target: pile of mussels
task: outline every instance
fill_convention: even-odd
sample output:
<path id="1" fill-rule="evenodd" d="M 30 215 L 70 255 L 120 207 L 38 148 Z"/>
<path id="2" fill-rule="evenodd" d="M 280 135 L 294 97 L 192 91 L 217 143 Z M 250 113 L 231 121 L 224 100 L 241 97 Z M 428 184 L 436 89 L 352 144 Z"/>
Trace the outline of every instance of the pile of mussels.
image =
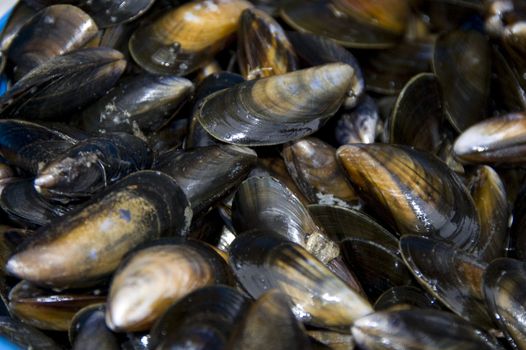
<path id="1" fill-rule="evenodd" d="M 0 318 L 0 340 L 15 349 L 393 349 L 526 349 L 526 173 L 522 166 L 526 161 L 526 3 L 522 0 L 333 0 L 289 1 L 203 0 L 27 0 L 16 6 L 0 39 L 3 72 L 11 80 L 10 88 L 0 99 L 0 295 L 5 307 Z"/>

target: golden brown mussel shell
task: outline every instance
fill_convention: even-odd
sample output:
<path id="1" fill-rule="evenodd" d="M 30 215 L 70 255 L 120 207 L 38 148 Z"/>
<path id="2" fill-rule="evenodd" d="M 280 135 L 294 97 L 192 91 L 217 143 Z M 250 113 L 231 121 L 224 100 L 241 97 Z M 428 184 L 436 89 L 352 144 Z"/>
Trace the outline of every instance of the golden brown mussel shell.
<path id="1" fill-rule="evenodd" d="M 138 28 L 130 39 L 129 46 L 133 59 L 144 69 L 155 74 L 162 74 L 185 75 L 192 72 L 208 62 L 222 47 L 226 39 L 237 30 L 239 19 L 243 10 L 252 6 L 249 2 L 242 0 L 198 0 L 184 4 L 166 13 L 150 25 Z"/>
<path id="2" fill-rule="evenodd" d="M 336 204 L 342 206 L 351 206 L 359 204 L 359 199 L 354 190 L 349 183 L 336 158 L 336 149 L 319 139 L 313 137 L 309 137 L 285 144 L 282 153 L 287 168 L 292 178 L 305 196 L 313 203 L 328 204 Z"/>
<path id="3" fill-rule="evenodd" d="M 237 54 L 239 66 L 243 76 L 248 80 L 282 74 L 296 70 L 298 67 L 297 58 L 293 48 L 281 26 L 270 16 L 261 10 L 253 8 L 250 8 L 243 11 L 240 20 L 238 32 L 238 49 Z"/>
<path id="4" fill-rule="evenodd" d="M 9 273 L 37 284 L 61 288 L 94 284 L 112 273 L 118 266 L 124 255 L 140 243 L 158 238 L 162 235 L 184 236 L 188 230 L 192 216 L 192 212 L 186 196 L 172 178 L 162 173 L 151 171 L 139 171 L 125 178 L 109 188 L 105 193 L 92 200 L 88 205 L 57 220 L 51 225 L 41 229 L 33 240 L 27 242 L 9 260 L 6 268 Z"/>
<path id="5" fill-rule="evenodd" d="M 242 287 L 253 297 L 258 299 L 267 289 L 276 288 L 289 297 L 293 305 L 292 310 L 299 319 L 307 323 L 320 326 L 334 328 L 346 328 L 359 318 L 372 312 L 372 307 L 368 301 L 334 274 L 321 262 L 300 246 L 272 233 L 262 232 L 253 232 L 240 235 L 232 243 L 230 247 L 230 265 Z"/>
<path id="6" fill-rule="evenodd" d="M 356 48 L 383 48 L 395 45 L 401 38 L 404 32 L 409 14 L 409 3 L 405 0 L 379 0 L 375 1 L 361 0 L 318 0 L 309 2 L 299 1 L 293 1 L 285 2 L 280 11 L 280 15 L 290 26 L 299 31 L 322 35 L 334 40 L 341 45 Z"/>
<path id="7" fill-rule="evenodd" d="M 524 286 L 526 283 L 526 269 L 524 262 L 507 258 L 501 258 L 493 261 L 487 268 L 484 275 L 484 292 L 488 309 L 493 319 L 499 326 L 512 346 L 512 348 L 519 349 L 526 349 L 526 320 L 525 316 L 526 314 L 524 290 Z"/>
<path id="8" fill-rule="evenodd" d="M 98 27 L 90 16 L 79 8 L 71 5 L 64 4 L 50 6 L 40 11 L 24 24 L 20 29 L 9 46 L 7 53 L 9 64 L 13 65 L 15 80 L 19 80 L 31 70 L 52 58 L 83 47 L 87 43 L 98 33 Z"/>
<path id="9" fill-rule="evenodd" d="M 131 332 L 149 330 L 152 325 L 164 312 L 168 307 L 196 289 L 213 284 L 229 284 L 231 279 L 229 267 L 223 259 L 211 247 L 196 241 L 179 244 L 164 244 L 151 246 L 137 251 L 123 262 L 113 278 L 108 296 L 106 316 L 106 323 L 113 331 L 126 331 Z"/>
<path id="10" fill-rule="evenodd" d="M 318 130 L 338 109 L 343 102 L 350 88 L 354 71 L 349 65 L 340 63 L 333 63 L 239 84 L 231 88 L 219 91 L 207 97 L 201 105 L 197 116 L 199 121 L 206 131 L 219 140 L 228 143 L 249 146 L 258 146 L 279 144 L 294 140 L 311 134 Z"/>
<path id="11" fill-rule="evenodd" d="M 50 330 L 65 331 L 69 329 L 73 316 L 81 309 L 88 305 L 104 302 L 106 296 L 99 290 L 72 291 L 59 293 L 39 288 L 26 281 L 21 281 L 9 292 L 9 302 L 8 307 L 11 314 L 24 322 L 40 329 Z"/>
<path id="12" fill-rule="evenodd" d="M 419 349 L 434 350 L 448 349 L 453 350 L 504 350 L 495 338 L 481 331 L 468 322 L 446 311 L 418 309 L 407 310 L 381 311 L 364 317 L 355 322 L 351 329 L 355 342 L 362 348 L 373 350 Z"/>
<path id="13" fill-rule="evenodd" d="M 391 225 L 400 235 L 411 234 L 429 236 L 448 241 L 457 247 L 466 250 L 473 249 L 479 239 L 480 229 L 479 218 L 472 198 L 460 178 L 449 169 L 446 164 L 430 154 L 413 149 L 406 146 L 383 144 L 354 144 L 340 147 L 337 152 L 340 161 L 347 172 L 353 186 L 357 190 L 361 198 L 387 223 Z"/>
<path id="14" fill-rule="evenodd" d="M 473 254 L 488 263 L 497 258 L 504 256 L 506 247 L 508 243 L 508 225 L 510 217 L 510 212 L 506 192 L 503 181 L 495 170 L 488 166 L 478 166 L 470 181 L 470 188 L 471 194 L 480 217 L 480 239 L 478 245 L 473 249 Z"/>
<path id="15" fill-rule="evenodd" d="M 491 73 L 491 48 L 487 38 L 482 34 L 473 30 L 457 30 L 440 35 L 435 43 L 433 62 L 433 69 L 441 87 L 446 115 L 454 128 L 460 132 L 481 120 L 486 116 L 487 99 L 489 92 Z"/>
<path id="16" fill-rule="evenodd" d="M 454 147 L 455 156 L 462 161 L 472 163 L 488 163 L 500 165 L 519 165 L 526 162 L 526 113 L 520 112 L 490 118 L 473 125 L 462 133 L 455 142 Z"/>
<path id="17" fill-rule="evenodd" d="M 454 313 L 472 323 L 487 330 L 493 330 L 494 326 L 485 306 L 483 291 L 483 275 L 487 264 L 473 256 L 459 250 L 444 242 L 434 240 L 429 238 L 407 235 L 400 238 L 400 249 L 405 263 L 416 279 L 425 289 L 439 300 Z"/>

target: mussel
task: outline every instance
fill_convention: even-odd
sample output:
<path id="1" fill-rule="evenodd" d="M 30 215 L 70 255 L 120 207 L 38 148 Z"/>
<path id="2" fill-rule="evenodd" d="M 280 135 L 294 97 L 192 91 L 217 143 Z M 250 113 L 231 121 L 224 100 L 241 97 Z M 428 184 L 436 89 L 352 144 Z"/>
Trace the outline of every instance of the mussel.
<path id="1" fill-rule="evenodd" d="M 158 238 L 162 235 L 186 236 L 192 217 L 192 211 L 185 195 L 173 179 L 166 175 L 152 171 L 139 171 L 125 178 L 109 188 L 104 194 L 94 199 L 80 210 L 71 213 L 45 227 L 31 240 L 25 242 L 7 263 L 6 268 L 9 273 L 40 285 L 62 288 L 92 285 L 109 276 L 118 266 L 124 255 L 140 243 Z"/>

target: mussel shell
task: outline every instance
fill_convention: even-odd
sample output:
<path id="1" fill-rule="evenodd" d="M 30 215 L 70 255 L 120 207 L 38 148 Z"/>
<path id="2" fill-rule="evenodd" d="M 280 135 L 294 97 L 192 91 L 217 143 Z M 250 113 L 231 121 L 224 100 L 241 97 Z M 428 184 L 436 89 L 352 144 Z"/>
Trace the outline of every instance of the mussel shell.
<path id="1" fill-rule="evenodd" d="M 309 349 L 309 343 L 306 332 L 301 323 L 300 324 L 292 312 L 290 302 L 287 296 L 276 290 L 270 290 L 263 294 L 249 307 L 244 316 L 242 321 L 238 324 L 232 336 L 228 349 L 273 349 L 278 350 L 301 349 Z"/>
<path id="2" fill-rule="evenodd" d="M 156 165 L 157 169 L 173 177 L 185 193 L 195 212 L 199 212 L 207 208 L 230 192 L 245 178 L 256 163 L 257 159 L 256 153 L 248 148 L 230 145 L 217 145 L 219 146 L 200 147 L 192 150 L 169 152 L 160 157 Z"/>
<path id="3" fill-rule="evenodd" d="M 0 34 L 0 51 L 2 51 L 4 57 L 11 43 L 20 29 L 29 19 L 35 15 L 36 11 L 27 5 L 26 2 L 22 1 L 17 3 L 12 10 L 3 29 Z"/>
<path id="4" fill-rule="evenodd" d="M 104 28 L 117 25 L 123 23 L 129 22 L 140 16 L 150 8 L 153 4 L 155 0 L 136 0 L 132 1 L 120 0 L 82 0 L 78 5 L 91 15 L 100 28 Z"/>
<path id="5" fill-rule="evenodd" d="M 154 321 L 162 315 L 168 307 L 195 290 L 213 284 L 230 284 L 231 277 L 229 267 L 219 254 L 215 252 L 213 248 L 198 242 L 191 242 L 173 245 L 166 244 L 151 246 L 137 251 L 122 263 L 113 278 L 108 296 L 106 316 L 106 323 L 114 331 L 145 331 L 149 330 Z"/>
<path id="6" fill-rule="evenodd" d="M 333 41 L 323 36 L 319 36 L 306 33 L 296 32 L 288 32 L 287 36 L 293 45 L 298 55 L 310 65 L 315 66 L 328 63 L 339 62 L 349 64 L 354 70 L 354 74 L 352 80 L 351 89 L 348 94 L 349 96 L 344 103 L 347 108 L 353 108 L 360 100 L 365 91 L 365 83 L 363 73 L 357 60 L 350 52 Z"/>
<path id="7" fill-rule="evenodd" d="M 454 147 L 455 156 L 464 162 L 477 163 L 508 164 L 516 165 L 521 164 L 526 162 L 526 113 L 513 113 L 502 116 L 495 117 L 482 121 L 465 130 L 458 138 L 455 142 Z"/>
<path id="8" fill-rule="evenodd" d="M 279 144 L 294 140 L 311 134 L 318 130 L 337 110 L 343 102 L 350 87 L 354 70 L 348 65 L 340 63 L 332 63 L 277 76 L 246 82 L 210 95 L 202 103 L 197 116 L 200 123 L 212 136 L 223 142 L 249 146 L 258 146 Z"/>
<path id="9" fill-rule="evenodd" d="M 392 287 L 412 284 L 412 276 L 401 258 L 395 253 L 375 242 L 359 238 L 346 238 L 340 244 L 343 257 L 351 271 L 355 274 L 357 278 L 370 300 L 375 301 L 383 292 Z"/>
<path id="10" fill-rule="evenodd" d="M 414 286 L 400 286 L 396 287 L 393 287 L 385 291 L 376 301 L 373 308 L 378 311 L 384 310 L 405 309 L 415 308 L 424 309 L 439 309 L 438 301 L 421 289 Z"/>
<path id="11" fill-rule="evenodd" d="M 342 114 L 337 117 L 338 119 L 335 126 L 334 135 L 337 142 L 340 145 L 355 143 L 372 143 L 376 140 L 377 129 L 379 121 L 379 112 L 377 104 L 374 99 L 367 95 L 364 95 L 359 104 L 354 109 L 350 110 L 345 109 Z"/>
<path id="12" fill-rule="evenodd" d="M 338 255 L 338 247 L 326 238 L 312 219 L 308 211 L 287 187 L 273 177 L 250 177 L 239 186 L 232 204 L 232 219 L 235 230 L 238 234 L 255 229 L 268 231 L 277 233 L 285 239 L 303 246 L 323 262 L 327 262 Z"/>
<path id="13" fill-rule="evenodd" d="M 235 326 L 240 320 L 249 303 L 247 298 L 235 289 L 224 286 L 212 286 L 199 289 L 191 293 L 169 308 L 153 327 L 150 333 L 151 337 L 150 349 L 160 349 L 158 350 L 180 348 L 203 349 L 219 350 L 225 347 Z"/>
<path id="14" fill-rule="evenodd" d="M 50 350 L 60 350 L 61 348 L 49 337 L 35 328 L 22 322 L 18 321 L 6 316 L 0 316 L 0 336 L 4 339 L 10 342 L 9 345 L 14 346 L 18 349 L 20 348 Z M 9 347 L 10 350 L 13 347 Z"/>
<path id="15" fill-rule="evenodd" d="M 478 212 L 480 217 L 481 227 L 479 244 L 474 249 L 472 253 L 488 263 L 496 258 L 505 256 L 505 248 L 508 242 L 508 225 L 510 213 L 508 206 L 506 191 L 503 182 L 495 170 L 488 166 L 480 166 L 476 171 L 471 182 L 470 190 Z"/>
<path id="16" fill-rule="evenodd" d="M 342 206 L 347 206 L 357 204 L 359 200 L 355 192 L 349 183 L 336 158 L 336 149 L 324 142 L 316 138 L 308 137 L 284 145 L 282 155 L 288 170 L 292 178 L 304 194 L 312 203 L 335 204 Z"/>
<path id="17" fill-rule="evenodd" d="M 192 216 L 192 211 L 185 195 L 172 178 L 159 172 L 149 171 L 139 171 L 116 183 L 80 210 L 73 212 L 54 221 L 52 225 L 42 228 L 35 238 L 21 246 L 18 252 L 10 258 L 6 266 L 7 271 L 16 276 L 38 284 L 61 288 L 90 285 L 106 277 L 116 269 L 124 255 L 140 243 L 158 238 L 162 235 L 186 236 Z"/>
<path id="18" fill-rule="evenodd" d="M 347 332 L 340 332 L 328 330 L 308 330 L 307 332 L 311 341 L 311 348 L 318 350 L 343 350 L 354 349 L 355 344 L 352 335 Z"/>
<path id="19" fill-rule="evenodd" d="M 435 45 L 433 63 L 433 69 L 440 84 L 444 99 L 444 106 L 447 117 L 454 128 L 460 132 L 484 118 L 486 113 L 487 99 L 489 91 L 491 72 L 491 49 L 487 39 L 484 35 L 473 30 L 458 30 L 440 35 L 437 39 Z"/>
<path id="20" fill-rule="evenodd" d="M 66 53 L 82 47 L 96 35 L 98 30 L 97 26 L 90 16 L 77 7 L 65 4 L 50 6 L 39 12 L 23 25 L 18 32 L 11 43 L 7 52 L 7 56 L 9 61 L 13 66 L 14 75 L 17 80 L 24 76 L 30 71 L 52 58 Z"/>
<path id="21" fill-rule="evenodd" d="M 435 75 L 428 73 L 421 73 L 410 80 L 405 86 L 399 94 L 389 121 L 389 142 L 397 144 L 403 144 L 412 146 L 418 149 L 436 153 L 441 142 L 441 127 L 444 117 L 442 97 L 439 85 Z"/>
<path id="22" fill-rule="evenodd" d="M 240 20 L 238 32 L 238 49 L 237 54 L 240 70 L 245 78 L 249 80 L 251 79 L 283 74 L 297 69 L 297 58 L 292 46 L 280 25 L 272 17 L 260 9 L 250 8 L 243 11 Z"/>
<path id="23" fill-rule="evenodd" d="M 226 39 L 237 30 L 239 18 L 243 10 L 252 6 L 249 2 L 242 0 L 222 0 L 218 1 L 200 0 L 184 4 L 164 14 L 152 24 L 139 27 L 130 38 L 129 44 L 130 52 L 135 62 L 148 72 L 156 74 L 186 75 L 196 70 L 214 56 L 222 47 Z"/>
<path id="24" fill-rule="evenodd" d="M 0 121 L 0 155 L 7 160 L 8 163 L 32 174 L 36 174 L 40 166 L 48 162 L 55 156 L 57 151 L 71 147 L 77 140 L 57 130 L 33 123 L 20 120 L 5 119 Z"/>
<path id="25" fill-rule="evenodd" d="M 61 197 L 72 198 L 89 196 L 135 171 L 150 168 L 153 162 L 153 153 L 142 139 L 126 133 L 113 133 L 91 138 L 81 141 L 66 151 L 58 155 L 51 161 L 45 164 L 39 171 L 34 183 L 36 190 L 47 198 Z"/>
<path id="26" fill-rule="evenodd" d="M 377 243 L 388 250 L 393 253 L 398 254 L 398 239 L 391 233 L 379 224 L 371 217 L 364 213 L 354 209 L 342 208 L 343 207 L 324 205 L 309 205 L 308 209 L 313 219 L 331 239 L 340 242 L 347 238 L 358 238 Z"/>
<path id="27" fill-rule="evenodd" d="M 373 311 L 371 305 L 360 295 L 349 287 L 318 260 L 297 244 L 292 243 L 277 235 L 269 233 L 253 232 L 238 236 L 230 246 L 230 258 L 229 263 L 242 287 L 254 298 L 258 298 L 266 291 L 273 288 L 278 289 L 289 297 L 293 305 L 292 310 L 299 319 L 306 323 L 327 327 L 348 327 L 353 321 Z"/>
<path id="28" fill-rule="evenodd" d="M 142 74 L 123 80 L 96 103 L 92 104 L 82 112 L 82 125 L 85 130 L 95 132 L 120 131 L 131 133 L 149 132 L 156 131 L 167 124 L 176 111 L 187 101 L 194 90 L 192 82 L 184 78 L 173 76 L 158 76 L 147 74 Z"/>
<path id="29" fill-rule="evenodd" d="M 121 349 L 115 335 L 107 328 L 105 321 L 105 308 L 104 304 L 96 304 L 85 307 L 77 312 L 73 318 L 68 333 L 70 341 L 72 345 L 72 350 L 117 350 Z"/>
<path id="30" fill-rule="evenodd" d="M 484 304 L 483 288 L 482 284 L 483 274 L 487 264 L 480 260 L 457 249 L 446 243 L 422 237 L 408 235 L 401 238 L 400 247 L 403 259 L 419 283 L 453 312 L 471 322 L 486 329 L 491 329 L 493 325 Z"/>
<path id="31" fill-rule="evenodd" d="M 49 224 L 55 219 L 64 215 L 75 208 L 72 206 L 67 207 L 59 204 L 49 202 L 40 196 L 33 186 L 33 180 L 29 179 L 12 181 L 4 187 L 0 196 L 0 206 L 12 220 L 23 225 L 31 228 L 35 228 Z"/>
<path id="32" fill-rule="evenodd" d="M 517 349 L 523 349 L 526 347 L 525 316 L 526 312 L 524 298 L 524 291 L 523 287 L 526 283 L 526 269 L 524 262 L 507 258 L 501 258 L 493 261 L 487 268 L 484 275 L 484 292 L 486 301 L 490 314 L 494 320 L 505 333 L 508 340 L 513 347 Z"/>
<path id="33" fill-rule="evenodd" d="M 499 107 L 503 108 L 508 112 L 518 112 L 526 110 L 526 86 L 521 86 L 521 79 L 514 68 L 510 58 L 503 49 L 493 44 L 492 49 L 492 57 L 493 67 L 491 95 L 497 102 Z"/>
<path id="34" fill-rule="evenodd" d="M 58 293 L 38 288 L 27 281 L 22 281 L 13 288 L 9 294 L 9 309 L 12 315 L 25 322 L 40 329 L 66 331 L 69 329 L 72 319 L 76 312 L 88 305 L 104 302 L 106 296 L 101 294 L 100 290 L 96 290 L 77 292 Z"/>
<path id="35" fill-rule="evenodd" d="M 464 320 L 447 312 L 435 310 L 413 309 L 409 310 L 383 311 L 366 316 L 355 322 L 352 328 L 352 333 L 357 344 L 362 348 L 374 350 L 387 349 L 427 349 L 432 350 L 451 349 L 490 350 L 503 349 L 494 338 L 482 332 Z"/>
<path id="36" fill-rule="evenodd" d="M 478 242 L 480 231 L 479 218 L 472 198 L 460 179 L 442 162 L 430 154 L 400 145 L 374 144 L 355 144 L 340 147 L 336 153 L 349 176 L 354 188 L 358 189 L 360 197 L 385 220 L 402 235 L 409 234 L 424 235 L 447 241 L 462 249 L 469 250 Z"/>
<path id="37" fill-rule="evenodd" d="M 56 120 L 65 117 L 99 98 L 114 85 L 125 69 L 126 63 L 122 54 L 118 51 L 106 48 L 92 48 L 78 50 L 64 55 L 55 57 L 50 59 L 33 70 L 15 84 L 0 101 L 1 115 L 13 118 Z"/>
<path id="38" fill-rule="evenodd" d="M 420 73 L 429 71 L 433 53 L 433 44 L 426 41 L 416 41 L 414 42 L 404 42 L 392 48 L 384 50 L 370 52 L 365 52 L 361 55 L 357 55 L 362 67 L 367 90 L 370 91 L 383 94 L 397 94 L 411 78 Z"/>
<path id="39" fill-rule="evenodd" d="M 284 21 L 298 31 L 311 33 L 325 36 L 344 46 L 359 48 L 384 48 L 396 44 L 404 30 L 409 11 L 408 3 L 404 1 L 381 1 L 371 2 L 359 0 L 342 1 L 318 0 L 309 2 L 297 1 L 288 1 L 281 7 L 280 14 Z"/>

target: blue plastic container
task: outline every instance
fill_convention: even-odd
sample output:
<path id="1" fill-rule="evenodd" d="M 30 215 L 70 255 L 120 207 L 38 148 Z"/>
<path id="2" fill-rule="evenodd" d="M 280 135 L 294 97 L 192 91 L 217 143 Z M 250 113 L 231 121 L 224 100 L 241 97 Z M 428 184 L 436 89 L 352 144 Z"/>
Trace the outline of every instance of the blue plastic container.
<path id="1" fill-rule="evenodd" d="M 7 89 L 8 83 L 7 79 L 5 75 L 1 75 L 0 78 L 0 96 L 4 94 Z M 8 19 L 11 14 L 12 10 L 11 10 L 4 14 L 4 15 L 0 20 L 0 32 L 2 32 L 7 23 Z"/>

